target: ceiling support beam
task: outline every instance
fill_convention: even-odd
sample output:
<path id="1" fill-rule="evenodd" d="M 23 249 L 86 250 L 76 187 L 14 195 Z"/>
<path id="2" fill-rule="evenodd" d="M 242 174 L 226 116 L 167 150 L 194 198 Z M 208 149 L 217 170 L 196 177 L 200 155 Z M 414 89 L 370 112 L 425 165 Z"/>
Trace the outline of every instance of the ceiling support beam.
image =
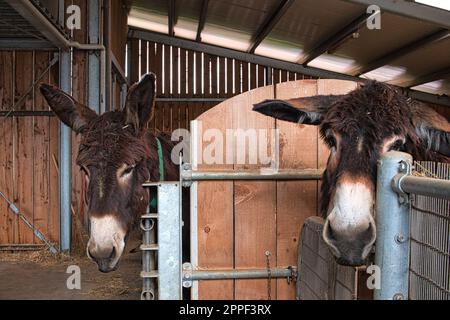
<path id="1" fill-rule="evenodd" d="M 174 36 L 175 15 L 175 0 L 169 0 L 168 3 L 168 32 L 169 36 Z"/>
<path id="2" fill-rule="evenodd" d="M 383 56 L 375 60 L 370 62 L 366 65 L 353 70 L 350 73 L 353 75 L 358 76 L 379 68 L 386 65 L 395 60 L 403 56 L 423 47 L 440 41 L 450 37 L 450 30 L 443 29 L 426 36 L 425 36 L 406 45 L 400 48 L 390 52 Z"/>
<path id="3" fill-rule="evenodd" d="M 364 82 L 368 80 L 362 78 L 312 67 L 306 67 L 299 64 L 248 53 L 203 43 L 199 43 L 194 41 L 180 38 L 170 37 L 164 34 L 130 28 L 128 36 L 132 38 L 140 39 L 178 47 L 188 50 L 206 53 L 212 55 L 230 58 L 242 61 L 261 65 L 274 68 L 303 74 L 319 78 L 337 79 Z M 405 89 L 404 91 L 407 96 L 416 99 L 431 103 L 445 105 L 450 107 L 450 97 L 446 96 L 440 96 L 414 90 Z"/>
<path id="4" fill-rule="evenodd" d="M 423 84 L 443 79 L 448 76 L 450 75 L 450 67 L 447 68 L 443 69 L 424 75 L 420 76 L 419 76 L 413 80 L 401 83 L 400 84 L 401 86 L 410 88 L 413 87 Z"/>
<path id="5" fill-rule="evenodd" d="M 304 55 L 298 62 L 304 65 L 306 65 L 313 60 L 323 54 L 329 51 L 330 49 L 335 48 L 353 34 L 358 31 L 367 20 L 372 17 L 376 15 L 380 14 L 379 11 L 372 13 L 364 13 L 355 19 L 343 28 L 329 37 L 327 39 L 320 43 L 311 50 Z"/>
<path id="6" fill-rule="evenodd" d="M 380 8 L 381 12 L 389 12 L 403 16 L 434 24 L 446 29 L 450 29 L 450 25 L 449 12 L 446 10 L 409 1 L 387 0 L 345 0 L 345 1 L 362 5 L 366 7 L 373 5 L 376 5 Z"/>
<path id="7" fill-rule="evenodd" d="M 252 38 L 251 43 L 247 52 L 254 53 L 256 49 L 260 44 L 268 35 L 273 29 L 286 12 L 294 2 L 296 0 L 283 0 L 273 11 L 269 13 L 263 23 Z"/>
<path id="8" fill-rule="evenodd" d="M 199 42 L 201 41 L 201 34 L 204 28 L 205 23 L 206 19 L 209 2 L 209 0 L 203 0 L 200 14 L 198 22 L 198 26 L 197 30 L 196 41 Z"/>

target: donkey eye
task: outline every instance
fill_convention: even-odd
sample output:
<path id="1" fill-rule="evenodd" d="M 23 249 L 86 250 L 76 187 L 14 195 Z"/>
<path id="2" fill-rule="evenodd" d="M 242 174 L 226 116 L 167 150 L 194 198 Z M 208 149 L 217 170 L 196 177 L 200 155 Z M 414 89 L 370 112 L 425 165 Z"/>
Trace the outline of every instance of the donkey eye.
<path id="1" fill-rule="evenodd" d="M 336 139 L 332 136 L 327 136 L 325 139 L 326 144 L 331 148 L 336 148 L 337 142 L 336 144 Z"/>
<path id="2" fill-rule="evenodd" d="M 397 140 L 390 146 L 389 151 L 394 151 L 392 150 L 398 151 L 402 151 L 404 147 L 404 141 L 400 139 Z"/>
<path id="3" fill-rule="evenodd" d="M 128 175 L 134 170 L 135 166 L 130 166 L 128 167 L 123 171 L 122 176 L 124 176 Z"/>

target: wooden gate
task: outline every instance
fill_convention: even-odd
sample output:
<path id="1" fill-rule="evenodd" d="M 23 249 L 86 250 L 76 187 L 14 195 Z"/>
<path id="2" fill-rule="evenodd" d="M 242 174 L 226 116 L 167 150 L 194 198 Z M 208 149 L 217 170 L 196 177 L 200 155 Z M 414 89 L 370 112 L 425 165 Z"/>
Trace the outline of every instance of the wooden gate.
<path id="1" fill-rule="evenodd" d="M 229 269 L 266 268 L 268 261 L 271 268 L 296 265 L 300 229 L 305 219 L 318 213 L 319 181 L 201 181 L 192 187 L 192 207 L 198 218 L 197 225 L 193 224 L 192 253 L 191 261 L 194 267 L 201 270 L 216 269 Z M 268 99 L 280 99 L 311 96 L 319 94 L 344 94 L 358 87 L 356 82 L 337 80 L 300 80 L 260 88 L 244 93 L 227 100 L 201 115 L 193 125 L 194 136 L 192 157 L 193 169 L 202 170 L 238 170 L 263 168 L 269 166 L 258 159 L 257 163 L 249 164 L 249 158 L 252 154 L 246 147 L 246 163 L 237 165 L 235 154 L 232 163 L 226 161 L 226 148 L 236 149 L 236 140 L 226 129 L 232 129 L 232 135 L 238 129 L 257 129 L 256 134 L 266 132 L 266 141 L 258 140 L 258 152 L 265 151 L 274 158 L 274 143 L 270 133 L 276 128 L 279 133 L 279 169 L 324 168 L 329 152 L 319 138 L 318 127 L 289 123 L 269 118 L 252 111 L 253 104 Z M 295 299 L 295 285 L 287 283 L 285 279 L 272 280 L 269 287 L 267 279 L 255 280 L 206 280 L 194 285 L 193 296 L 199 299 L 267 299 L 270 293 L 271 299 Z M 218 163 L 208 164 L 205 155 L 213 155 Z M 221 148 L 225 150 L 223 160 L 216 153 Z M 265 255 L 266 250 L 270 252 L 269 262 Z M 222 138 L 216 136 L 218 132 L 222 133 Z"/>

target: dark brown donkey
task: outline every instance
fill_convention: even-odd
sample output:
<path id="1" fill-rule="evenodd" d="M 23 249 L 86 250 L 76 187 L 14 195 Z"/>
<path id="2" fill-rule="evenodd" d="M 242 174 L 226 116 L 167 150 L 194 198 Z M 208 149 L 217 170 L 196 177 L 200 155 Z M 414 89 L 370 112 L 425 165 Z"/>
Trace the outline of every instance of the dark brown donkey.
<path id="1" fill-rule="evenodd" d="M 130 232 L 137 224 L 141 215 L 145 213 L 150 197 L 148 189 L 142 188 L 142 183 L 149 180 L 160 181 L 158 147 L 158 139 L 161 146 L 164 162 L 164 179 L 170 181 L 176 181 L 179 177 L 178 167 L 171 161 L 171 152 L 173 145 L 169 136 L 161 134 L 156 136 L 146 130 L 146 124 L 151 117 L 155 99 L 155 74 L 147 74 L 129 89 L 124 111 L 110 111 L 98 116 L 92 109 L 77 102 L 70 96 L 56 87 L 44 84 L 40 89 L 51 108 L 62 122 L 72 128 L 81 138 L 77 159 L 77 163 L 88 177 L 88 186 L 86 195 L 90 225 L 90 237 L 87 247 L 87 255 L 96 262 L 100 271 L 107 272 L 115 270 L 125 247 L 125 243 Z"/>
<path id="2" fill-rule="evenodd" d="M 323 238 L 341 265 L 360 265 L 364 264 L 376 238 L 374 215 L 375 192 L 377 161 L 382 154 L 390 150 L 397 150 L 411 153 L 415 160 L 437 160 L 448 162 L 450 155 L 450 123 L 430 108 L 421 103 L 407 99 L 399 90 L 391 86 L 377 82 L 371 82 L 345 95 L 331 96 L 317 96 L 287 100 L 268 100 L 255 105 L 253 110 L 278 119 L 292 122 L 320 126 L 321 136 L 331 150 L 321 187 L 320 212 L 326 218 L 323 234 Z"/>

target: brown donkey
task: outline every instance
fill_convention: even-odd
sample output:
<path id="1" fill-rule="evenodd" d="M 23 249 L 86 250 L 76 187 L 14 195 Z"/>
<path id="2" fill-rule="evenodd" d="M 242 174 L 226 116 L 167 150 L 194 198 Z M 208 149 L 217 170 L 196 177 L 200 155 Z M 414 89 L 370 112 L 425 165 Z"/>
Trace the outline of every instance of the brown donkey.
<path id="1" fill-rule="evenodd" d="M 168 135 L 160 134 L 156 136 L 146 130 L 146 124 L 151 117 L 155 99 L 155 74 L 147 74 L 129 89 L 124 111 L 110 111 L 98 116 L 92 109 L 75 101 L 71 96 L 54 86 L 42 84 L 40 90 L 60 120 L 81 136 L 77 159 L 77 163 L 87 176 L 88 184 L 86 195 L 90 225 L 90 237 L 87 247 L 87 255 L 96 262 L 100 271 L 108 272 L 116 269 L 130 231 L 136 226 L 141 215 L 145 213 L 150 197 L 148 189 L 142 187 L 143 181 L 160 181 L 160 160 L 158 154 L 158 148 L 162 149 L 164 168 L 164 180 L 175 181 L 179 179 L 178 167 L 171 161 L 171 152 L 174 145 Z"/>
<path id="2" fill-rule="evenodd" d="M 397 150 L 411 153 L 415 160 L 436 160 L 448 162 L 450 155 L 450 123 L 430 108 L 419 102 L 409 100 L 394 87 L 377 82 L 371 82 L 345 95 L 331 96 L 317 96 L 287 100 L 268 100 L 255 105 L 254 110 L 263 114 L 286 121 L 320 126 L 321 136 L 331 150 L 322 182 L 320 210 L 326 221 L 324 226 L 323 237 L 340 264 L 349 265 L 363 265 L 376 239 L 376 231 L 374 219 L 374 209 L 377 161 L 382 154 L 390 150 Z"/>

